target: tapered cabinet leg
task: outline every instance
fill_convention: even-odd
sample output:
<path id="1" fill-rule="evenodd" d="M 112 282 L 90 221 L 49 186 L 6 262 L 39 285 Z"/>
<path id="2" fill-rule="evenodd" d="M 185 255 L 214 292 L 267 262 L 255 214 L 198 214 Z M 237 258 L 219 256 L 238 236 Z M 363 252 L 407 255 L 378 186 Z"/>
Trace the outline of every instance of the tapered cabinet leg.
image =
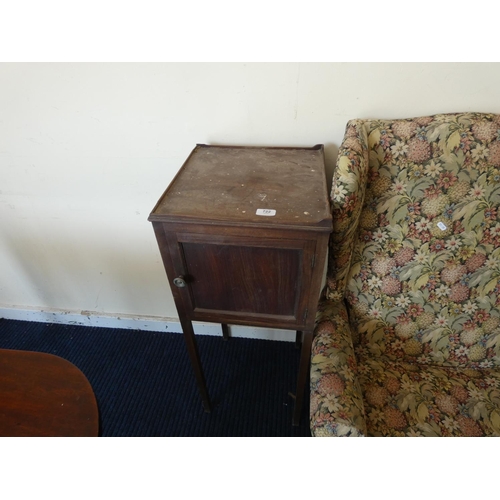
<path id="1" fill-rule="evenodd" d="M 191 321 L 181 319 L 181 324 L 183 331 L 184 338 L 186 342 L 188 352 L 195 375 L 198 387 L 202 400 L 204 410 L 209 413 L 211 410 L 211 405 L 206 383 L 202 367 L 198 349 L 193 328 Z"/>
<path id="2" fill-rule="evenodd" d="M 302 341 L 302 331 L 296 331 L 295 347 L 298 349 L 301 345 Z"/>
<path id="3" fill-rule="evenodd" d="M 312 342 L 313 332 L 303 332 L 301 355 L 300 360 L 295 403 L 292 425 L 297 427 L 300 423 L 300 420 L 306 388 L 306 382 L 308 378 L 308 373 L 310 366 L 310 359 Z"/>
<path id="4" fill-rule="evenodd" d="M 221 324 L 223 337 L 223 340 L 227 341 L 229 338 L 229 329 L 227 324 Z"/>

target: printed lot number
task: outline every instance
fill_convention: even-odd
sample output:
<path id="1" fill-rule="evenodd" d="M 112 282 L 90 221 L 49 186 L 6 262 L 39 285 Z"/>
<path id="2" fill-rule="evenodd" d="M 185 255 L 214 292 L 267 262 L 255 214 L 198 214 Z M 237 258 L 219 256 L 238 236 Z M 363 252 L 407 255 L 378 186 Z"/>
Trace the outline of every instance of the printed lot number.
<path id="1" fill-rule="evenodd" d="M 276 214 L 276 210 L 272 209 L 257 209 L 256 214 L 256 215 L 263 216 L 275 216 Z"/>

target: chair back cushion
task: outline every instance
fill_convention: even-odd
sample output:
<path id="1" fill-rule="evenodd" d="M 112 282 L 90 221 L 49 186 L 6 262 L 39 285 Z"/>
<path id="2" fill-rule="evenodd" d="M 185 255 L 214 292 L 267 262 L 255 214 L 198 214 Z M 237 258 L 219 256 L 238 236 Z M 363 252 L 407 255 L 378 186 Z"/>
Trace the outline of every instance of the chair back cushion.
<path id="1" fill-rule="evenodd" d="M 488 368 L 500 364 L 500 316 L 499 312 L 500 236 L 500 115 L 472 113 L 439 115 L 401 120 L 353 120 L 348 123 L 344 140 L 341 146 L 333 181 L 331 198 L 335 223 L 331 243 L 327 295 L 332 299 L 346 297 L 359 354 L 417 361 L 423 363 L 476 368 Z"/>

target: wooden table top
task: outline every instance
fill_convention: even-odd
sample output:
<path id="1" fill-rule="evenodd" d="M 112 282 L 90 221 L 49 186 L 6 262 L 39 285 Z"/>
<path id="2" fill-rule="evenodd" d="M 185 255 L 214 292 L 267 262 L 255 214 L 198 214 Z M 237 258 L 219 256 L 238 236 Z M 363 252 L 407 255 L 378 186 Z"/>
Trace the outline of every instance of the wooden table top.
<path id="1" fill-rule="evenodd" d="M 74 365 L 61 357 L 45 353 L 0 349 L 0 436 L 55 436 L 84 437 L 97 436 L 99 431 L 99 419 L 97 403 L 91 386 L 84 374 Z"/>
<path id="2" fill-rule="evenodd" d="M 308 148 L 223 146 L 199 145 L 194 149 L 149 216 L 149 221 L 172 222 L 204 221 L 213 224 L 257 224 L 261 227 L 311 228 L 331 231 L 331 218 L 326 183 L 323 145 Z"/>

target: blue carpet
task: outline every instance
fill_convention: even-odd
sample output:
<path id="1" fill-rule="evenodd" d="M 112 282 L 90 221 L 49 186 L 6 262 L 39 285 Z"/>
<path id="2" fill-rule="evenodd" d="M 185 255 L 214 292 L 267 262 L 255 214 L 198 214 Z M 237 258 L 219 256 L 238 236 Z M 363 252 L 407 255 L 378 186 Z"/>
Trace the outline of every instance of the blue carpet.
<path id="1" fill-rule="evenodd" d="M 300 352 L 292 342 L 286 342 L 233 338 L 226 342 L 220 337 L 196 336 L 212 404 L 211 414 L 204 412 L 182 334 L 178 334 L 28 322 L 2 319 L 0 323 L 0 348 L 36 351 L 54 354 L 71 361 L 85 374 L 93 388 L 100 412 L 100 436 L 298 436 L 310 436 L 308 417 L 308 397 L 305 401 L 300 427 L 292 427 L 293 400 L 287 393 L 295 391 Z"/>

